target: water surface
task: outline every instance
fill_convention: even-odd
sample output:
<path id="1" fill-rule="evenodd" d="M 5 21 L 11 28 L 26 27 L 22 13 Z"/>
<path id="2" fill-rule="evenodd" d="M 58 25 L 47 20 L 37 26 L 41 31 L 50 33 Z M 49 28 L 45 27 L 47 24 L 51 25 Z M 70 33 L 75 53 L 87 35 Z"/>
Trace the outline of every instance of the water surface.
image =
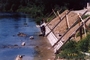
<path id="1" fill-rule="evenodd" d="M 33 60 L 34 58 L 35 53 L 36 55 L 35 51 L 34 47 L 36 46 L 33 44 L 38 44 L 35 40 L 37 40 L 40 38 L 37 36 L 40 30 L 37 28 L 36 29 L 36 25 L 35 22 L 31 19 L 24 16 L 25 17 L 14 17 L 10 16 L 13 14 L 9 14 L 9 17 L 8 14 L 5 13 L 7 17 L 3 17 L 3 19 L 1 16 L 0 21 L 0 59 L 5 60 L 14 60 L 17 55 L 25 55 L 24 59 L 25 58 L 27 58 L 29 60 Z M 17 34 L 20 32 L 25 34 L 28 36 L 23 37 L 19 37 Z M 30 40 L 29 37 L 30 36 L 34 36 L 35 39 L 33 40 L 35 41 Z M 26 46 L 21 46 L 21 44 L 22 42 L 26 42 Z M 27 25 L 24 24 L 27 23 Z M 18 46 L 15 46 L 16 45 Z"/>
<path id="2" fill-rule="evenodd" d="M 48 41 L 46 37 L 42 37 L 38 36 L 40 32 L 40 29 L 36 27 L 36 25 L 34 21 L 32 20 L 34 19 L 29 18 L 25 15 L 20 16 L 19 14 L 19 17 L 16 13 L 15 16 L 12 12 L 12 14 L 10 13 L 6 13 L 2 14 L 1 12 L 0 17 L 0 60 L 15 60 L 16 56 L 19 55 L 25 55 L 23 58 L 23 60 L 47 60 L 52 58 L 52 51 L 50 50 L 50 46 L 51 46 Z M 28 36 L 21 37 L 17 35 L 19 32 L 26 34 Z M 25 46 L 21 46 L 22 41 L 23 42 L 26 42 L 26 45 Z M 34 39 L 31 39 L 28 37 L 33 36 L 34 36 Z M 36 47 L 37 45 L 38 47 L 38 48 Z"/>

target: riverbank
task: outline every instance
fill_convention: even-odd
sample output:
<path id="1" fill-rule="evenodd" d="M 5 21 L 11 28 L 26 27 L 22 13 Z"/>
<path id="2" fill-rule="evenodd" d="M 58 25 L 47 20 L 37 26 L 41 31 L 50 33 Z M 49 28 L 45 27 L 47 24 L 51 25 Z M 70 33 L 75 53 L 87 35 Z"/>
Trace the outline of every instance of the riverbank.
<path id="1" fill-rule="evenodd" d="M 45 60 L 52 59 L 54 54 L 53 55 L 53 51 L 49 48 L 51 48 L 51 46 L 48 41 L 46 37 L 40 37 L 38 33 L 41 31 L 35 26 L 36 24 L 33 20 L 33 19 L 26 17 L 17 17 L 19 18 L 14 17 L 10 17 L 6 16 L 8 17 L 4 17 L 0 19 L 0 59 L 5 60 L 15 60 L 15 58 L 19 55 L 24 55 L 23 60 Z M 23 41 L 24 43 L 25 41 L 25 46 L 23 46 L 21 45 Z M 34 36 L 34 39 L 30 39 L 30 36 Z M 22 36 L 22 34 L 26 35 L 24 36 Z M 27 23 L 27 25 L 24 24 Z M 20 32 L 21 34 L 18 33 Z M 21 36 L 19 36 L 20 34 Z M 38 49 L 37 47 L 38 45 Z"/>
<path id="2" fill-rule="evenodd" d="M 77 25 L 75 25 L 78 20 L 79 19 L 78 14 L 73 11 L 70 11 L 69 14 L 66 14 L 67 13 L 67 10 L 64 15 L 66 15 L 64 18 L 63 17 L 61 17 L 62 20 L 60 21 L 59 17 L 58 16 L 50 22 L 48 24 L 45 24 L 43 23 L 46 26 L 46 35 L 51 45 L 53 46 L 54 49 L 55 49 L 54 52 L 57 52 L 60 49 L 60 47 L 62 47 L 66 41 L 66 42 L 72 38 L 74 39 L 75 36 L 74 36 L 77 31 L 76 29 L 79 29 L 80 26 L 78 24 Z M 89 24 L 89 19 L 86 19 L 86 21 L 88 21 Z M 80 23 L 82 23 L 81 21 Z M 88 23 L 86 22 L 86 24 Z M 62 15 L 59 15 L 62 16 Z M 54 44 L 57 43 L 57 44 Z M 69 22 L 67 23 L 67 22 Z M 70 23 L 68 24 L 68 23 Z M 65 36 L 63 37 L 63 36 Z M 57 42 L 57 41 L 59 41 Z M 58 23 L 59 22 L 59 23 Z M 58 24 L 57 24 L 58 23 Z M 74 26 L 75 25 L 75 26 Z M 54 27 L 55 26 L 55 27 Z M 73 26 L 73 27 L 72 26 Z M 71 28 L 71 29 L 70 28 Z M 70 29 L 70 30 L 69 30 Z M 65 35 L 64 34 L 65 34 Z M 56 45 L 56 46 L 55 46 Z M 62 54 L 63 55 L 63 54 Z M 71 58 L 71 57 L 70 57 Z M 59 60 L 60 60 L 60 59 Z"/>
<path id="3" fill-rule="evenodd" d="M 49 42 L 46 37 L 39 37 L 43 40 L 39 41 L 40 42 L 38 46 L 35 47 L 35 49 L 37 53 L 35 60 L 54 60 L 55 56 L 55 55 L 52 49 L 51 50 L 51 46 Z"/>

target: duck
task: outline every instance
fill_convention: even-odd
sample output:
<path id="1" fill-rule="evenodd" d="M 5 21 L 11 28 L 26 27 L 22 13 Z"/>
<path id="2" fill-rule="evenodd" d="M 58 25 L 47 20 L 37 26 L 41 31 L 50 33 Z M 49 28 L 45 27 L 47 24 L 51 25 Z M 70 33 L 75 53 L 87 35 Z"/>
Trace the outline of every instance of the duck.
<path id="1" fill-rule="evenodd" d="M 22 57 L 26 55 L 17 55 L 16 59 L 14 60 L 22 60 L 24 58 Z"/>
<path id="2" fill-rule="evenodd" d="M 32 36 L 29 37 L 30 39 L 34 39 L 34 37 Z"/>
<path id="3" fill-rule="evenodd" d="M 25 46 L 26 43 L 24 42 L 23 41 L 21 45 L 24 46 Z"/>

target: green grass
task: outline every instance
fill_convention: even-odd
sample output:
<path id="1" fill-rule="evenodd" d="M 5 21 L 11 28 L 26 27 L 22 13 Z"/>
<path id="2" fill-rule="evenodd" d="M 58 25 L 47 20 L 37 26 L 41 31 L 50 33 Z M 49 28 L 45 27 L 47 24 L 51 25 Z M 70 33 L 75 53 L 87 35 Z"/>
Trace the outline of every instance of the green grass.
<path id="1" fill-rule="evenodd" d="M 89 14 L 85 15 L 81 18 L 84 19 L 90 16 Z"/>
<path id="2" fill-rule="evenodd" d="M 86 56 L 87 55 L 85 55 L 80 52 L 90 52 L 90 34 L 88 35 L 86 35 L 88 36 L 83 39 L 77 42 L 73 41 L 74 40 L 69 41 L 64 45 L 60 51 L 61 52 L 57 55 L 61 58 L 68 59 L 70 60 L 71 59 L 78 59 L 76 60 L 80 59 L 84 60 Z"/>

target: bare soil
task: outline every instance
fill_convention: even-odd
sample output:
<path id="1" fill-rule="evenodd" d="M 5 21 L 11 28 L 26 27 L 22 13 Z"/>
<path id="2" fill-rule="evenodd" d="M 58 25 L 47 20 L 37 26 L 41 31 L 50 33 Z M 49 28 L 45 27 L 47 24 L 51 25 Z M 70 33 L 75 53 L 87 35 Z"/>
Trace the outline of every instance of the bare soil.
<path id="1" fill-rule="evenodd" d="M 41 42 L 38 46 L 35 47 L 35 49 L 37 52 L 37 54 L 34 60 L 54 60 L 55 56 L 55 55 L 52 49 L 51 50 L 51 46 L 49 42 L 46 37 L 42 37 L 43 40 Z M 43 38 L 44 38 L 45 39 L 43 39 Z"/>

